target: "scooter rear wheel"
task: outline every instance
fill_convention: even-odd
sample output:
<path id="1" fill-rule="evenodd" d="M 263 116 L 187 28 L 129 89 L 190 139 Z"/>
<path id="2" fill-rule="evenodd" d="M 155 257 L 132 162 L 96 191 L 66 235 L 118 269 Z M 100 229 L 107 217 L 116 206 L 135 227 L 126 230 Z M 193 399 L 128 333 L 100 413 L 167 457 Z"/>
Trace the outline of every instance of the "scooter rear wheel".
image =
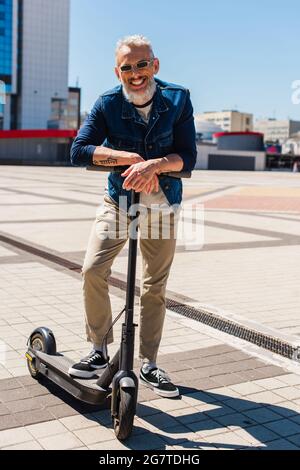
<path id="1" fill-rule="evenodd" d="M 40 327 L 33 331 L 29 339 L 29 343 L 30 347 L 34 350 L 41 351 L 48 354 L 52 355 L 56 355 L 56 342 L 52 331 L 45 327 Z M 38 380 L 42 377 L 42 375 L 36 366 L 35 359 L 30 353 L 30 351 L 26 352 L 27 361 L 27 365 L 30 373 L 32 377 Z"/>
<path id="2" fill-rule="evenodd" d="M 34 333 L 30 340 L 30 345 L 32 349 L 45 352 L 45 341 L 43 335 L 39 333 Z M 32 360 L 27 359 L 27 365 L 30 373 L 33 378 L 37 379 L 42 375 L 35 366 L 34 361 Z"/>
<path id="3" fill-rule="evenodd" d="M 133 423 L 136 409 L 136 402 L 135 391 L 132 389 L 120 389 L 119 394 L 119 407 L 118 416 L 114 418 L 114 429 L 116 437 L 120 440 L 124 440 L 128 438 L 132 431 L 133 427 Z"/>

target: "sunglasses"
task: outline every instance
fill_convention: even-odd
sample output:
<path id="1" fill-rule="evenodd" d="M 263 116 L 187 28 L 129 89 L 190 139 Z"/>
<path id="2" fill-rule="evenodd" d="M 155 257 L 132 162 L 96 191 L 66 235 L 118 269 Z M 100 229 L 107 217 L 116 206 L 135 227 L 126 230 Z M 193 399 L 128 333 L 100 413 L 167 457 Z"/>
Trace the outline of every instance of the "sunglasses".
<path id="1" fill-rule="evenodd" d="M 134 71 L 139 71 L 147 68 L 151 65 L 153 64 L 154 59 L 150 59 L 152 60 L 143 60 L 134 65 L 124 65 L 119 67 L 120 71 L 123 73 Z"/>

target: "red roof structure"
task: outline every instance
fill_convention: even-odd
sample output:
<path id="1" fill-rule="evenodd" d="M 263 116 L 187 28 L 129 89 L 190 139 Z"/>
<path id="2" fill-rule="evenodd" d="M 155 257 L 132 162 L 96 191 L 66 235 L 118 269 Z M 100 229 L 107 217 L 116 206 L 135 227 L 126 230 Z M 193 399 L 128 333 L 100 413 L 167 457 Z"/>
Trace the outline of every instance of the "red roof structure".
<path id="1" fill-rule="evenodd" d="M 52 138 L 75 138 L 77 134 L 77 130 L 63 130 L 49 129 L 45 130 L 44 129 L 40 130 L 5 130 L 0 131 L 0 139 L 43 139 L 43 138 L 47 139 Z"/>
<path id="2" fill-rule="evenodd" d="M 245 132 L 218 132 L 213 135 L 216 139 L 217 138 L 225 136 L 243 135 L 246 136 L 251 135 L 262 136 L 263 138 L 264 134 L 258 132 L 254 132 L 248 131 L 250 132 L 243 131 Z"/>

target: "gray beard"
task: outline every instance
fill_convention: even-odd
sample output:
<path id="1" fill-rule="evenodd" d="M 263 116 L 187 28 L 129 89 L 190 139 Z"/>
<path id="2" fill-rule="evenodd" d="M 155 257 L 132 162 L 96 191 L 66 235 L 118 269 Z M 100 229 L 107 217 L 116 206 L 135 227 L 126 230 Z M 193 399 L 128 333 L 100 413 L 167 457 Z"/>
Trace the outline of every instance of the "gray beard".
<path id="1" fill-rule="evenodd" d="M 156 83 L 154 79 L 152 79 L 144 93 L 142 94 L 137 93 L 127 90 L 126 86 L 122 82 L 123 88 L 123 93 L 126 99 L 131 103 L 138 105 L 142 105 L 151 100 L 153 97 L 155 93 L 156 89 Z"/>

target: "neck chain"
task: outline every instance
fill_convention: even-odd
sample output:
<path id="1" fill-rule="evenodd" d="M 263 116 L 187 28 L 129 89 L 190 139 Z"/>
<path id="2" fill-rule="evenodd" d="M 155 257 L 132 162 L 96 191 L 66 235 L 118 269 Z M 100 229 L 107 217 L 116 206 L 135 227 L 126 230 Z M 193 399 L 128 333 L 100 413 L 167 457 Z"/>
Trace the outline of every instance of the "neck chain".
<path id="1" fill-rule="evenodd" d="M 142 105 L 137 105 L 133 103 L 133 105 L 137 108 L 142 109 L 140 108 L 144 108 L 148 106 L 153 102 L 154 97 L 154 95 L 151 99 L 144 104 Z"/>

